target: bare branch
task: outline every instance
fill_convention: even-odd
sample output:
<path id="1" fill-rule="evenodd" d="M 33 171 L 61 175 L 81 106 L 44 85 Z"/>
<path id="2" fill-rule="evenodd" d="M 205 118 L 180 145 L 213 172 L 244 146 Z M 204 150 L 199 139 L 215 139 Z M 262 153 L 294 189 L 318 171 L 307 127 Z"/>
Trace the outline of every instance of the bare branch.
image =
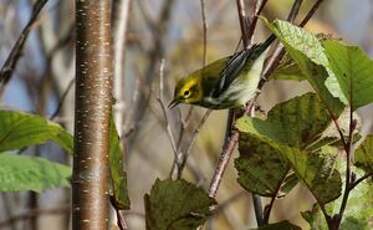
<path id="1" fill-rule="evenodd" d="M 190 141 L 187 146 L 188 146 L 187 150 L 185 152 L 181 157 L 180 155 L 181 161 L 181 163 L 178 170 L 177 174 L 177 178 L 181 178 L 182 174 L 182 172 L 186 164 L 186 163 L 191 151 L 197 136 L 200 130 L 204 124 L 207 120 L 212 111 L 213 110 L 207 110 L 199 123 L 195 128 L 192 133 L 192 136 Z"/>
<path id="2" fill-rule="evenodd" d="M 167 113 L 167 107 L 165 103 L 164 102 L 163 96 L 164 88 L 164 69 L 165 63 L 164 59 L 161 60 L 160 71 L 159 96 L 157 97 L 157 101 L 158 101 L 160 105 L 165 119 L 167 134 L 168 134 L 168 138 L 171 144 L 175 157 L 175 161 L 177 162 L 178 154 L 178 150 L 176 145 L 175 138 L 172 131 L 169 121 Z"/>
<path id="3" fill-rule="evenodd" d="M 2 95 L 5 87 L 8 82 L 12 76 L 13 73 L 19 59 L 22 55 L 24 45 L 27 39 L 30 32 L 35 24 L 40 13 L 44 6 L 47 2 L 47 0 L 38 0 L 33 7 L 32 14 L 31 12 L 31 17 L 18 38 L 6 60 L 2 67 L 0 71 L 0 95 Z"/>
<path id="4" fill-rule="evenodd" d="M 49 119 L 52 120 L 54 120 L 59 114 L 62 108 L 63 104 L 65 100 L 65 99 L 75 83 L 75 78 L 74 78 L 69 81 L 71 82 L 69 82 L 67 87 L 63 93 L 60 99 L 56 109 L 54 113 L 51 115 Z"/>
<path id="5" fill-rule="evenodd" d="M 214 172 L 209 188 L 209 192 L 208 192 L 210 197 L 214 198 L 220 185 L 223 175 L 231 157 L 239 138 L 239 132 L 235 130 L 229 137 L 224 145 L 223 151 L 219 159 Z"/>
<path id="6" fill-rule="evenodd" d="M 312 17 L 315 13 L 321 4 L 324 0 L 317 0 L 315 4 L 312 7 L 305 17 L 299 25 L 300 27 L 304 27 L 307 23 Z"/>
<path id="7" fill-rule="evenodd" d="M 352 190 L 353 189 L 359 184 L 370 177 L 373 177 L 373 173 L 368 173 L 363 176 L 361 176 L 361 177 L 350 184 L 349 190 Z"/>
<path id="8" fill-rule="evenodd" d="M 127 222 L 126 222 L 124 214 L 124 210 L 115 209 L 117 216 L 118 222 L 118 226 L 120 230 L 127 230 L 128 228 Z"/>
<path id="9" fill-rule="evenodd" d="M 154 72 L 156 72 L 157 65 L 161 57 L 163 57 L 165 52 L 164 39 L 167 35 L 167 31 L 169 28 L 168 24 L 169 24 L 171 17 L 172 10 L 176 0 L 164 0 L 159 17 L 154 27 L 153 38 L 154 44 L 150 51 L 148 52 L 149 62 L 145 71 L 144 81 L 143 84 L 145 88 L 150 86 L 154 79 Z M 133 109 L 135 115 L 133 123 L 134 131 L 130 137 L 129 143 L 133 143 L 137 136 L 138 132 L 136 132 L 137 128 L 140 124 L 146 113 L 147 105 L 149 101 L 149 97 L 142 92 L 140 90 L 136 98 L 136 103 Z M 131 154 L 131 144 L 129 147 L 129 154 Z"/>
<path id="10" fill-rule="evenodd" d="M 244 48 L 245 49 L 247 49 L 250 43 L 248 28 L 248 17 L 245 11 L 244 0 L 236 0 L 236 2 L 238 13 L 241 31 L 241 38 L 243 42 Z"/>
<path id="11" fill-rule="evenodd" d="M 124 101 L 123 103 L 124 76 L 124 63 L 125 49 L 127 37 L 127 29 L 128 19 L 130 4 L 130 0 L 119 0 L 116 6 L 116 17 L 114 23 L 114 68 L 113 91 L 113 95 L 117 102 L 114 106 L 114 120 L 120 137 L 122 136 L 123 128 L 123 113 L 122 115 Z"/>

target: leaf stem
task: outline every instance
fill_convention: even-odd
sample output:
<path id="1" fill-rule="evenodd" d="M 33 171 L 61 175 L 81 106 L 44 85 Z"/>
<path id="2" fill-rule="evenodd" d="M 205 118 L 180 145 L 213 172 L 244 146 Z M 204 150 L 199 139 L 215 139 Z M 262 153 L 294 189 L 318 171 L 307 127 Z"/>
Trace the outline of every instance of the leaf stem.
<path id="1" fill-rule="evenodd" d="M 373 173 L 368 173 L 356 180 L 351 183 L 350 184 L 349 190 L 352 190 L 359 184 L 363 181 L 369 178 L 369 177 L 373 177 Z"/>
<path id="2" fill-rule="evenodd" d="M 346 177 L 345 188 L 339 213 L 338 212 L 337 221 L 337 229 L 339 228 L 345 209 L 347 205 L 349 194 L 351 190 L 351 179 L 352 175 L 351 166 L 351 161 L 353 137 L 353 133 L 355 126 L 353 118 L 353 104 L 352 97 L 353 99 L 352 90 L 352 81 L 350 78 L 350 88 L 349 97 L 350 95 L 349 101 L 350 105 L 349 118 L 349 131 L 347 145 L 345 146 L 346 158 L 347 161 L 346 166 Z"/>

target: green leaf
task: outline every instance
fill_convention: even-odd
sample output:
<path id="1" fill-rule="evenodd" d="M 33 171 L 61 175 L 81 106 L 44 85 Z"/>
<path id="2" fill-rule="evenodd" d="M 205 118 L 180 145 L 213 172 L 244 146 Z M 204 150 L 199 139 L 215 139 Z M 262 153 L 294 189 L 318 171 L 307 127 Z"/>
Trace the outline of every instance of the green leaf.
<path id="1" fill-rule="evenodd" d="M 282 135 L 285 139 L 282 141 L 289 145 L 304 148 L 322 135 L 322 132 L 331 124 L 331 119 L 326 108 L 314 93 L 307 93 L 301 96 L 296 97 L 286 102 L 278 104 L 269 112 L 267 121 L 269 121 L 282 130 Z"/>
<path id="2" fill-rule="evenodd" d="M 266 225 L 255 229 L 259 230 L 292 230 L 300 230 L 302 229 L 298 226 L 292 224 L 288 221 L 285 220 L 285 221 L 280 222 Z"/>
<path id="3" fill-rule="evenodd" d="M 285 144 L 289 146 L 297 147 L 303 149 L 308 145 L 309 145 L 320 138 L 323 132 L 331 123 L 331 119 L 325 107 L 314 93 L 307 93 L 305 94 L 294 98 L 285 102 L 278 104 L 269 111 L 267 120 L 265 122 L 259 119 L 254 119 L 255 126 L 253 131 L 260 131 L 267 134 L 269 137 L 277 142 Z M 245 129 L 245 125 L 251 123 L 237 122 L 236 126 L 240 129 Z"/>
<path id="4" fill-rule="evenodd" d="M 359 47 L 355 46 L 350 46 L 338 41 L 328 40 L 323 42 L 324 49 L 329 61 L 331 70 L 335 73 L 335 78 L 330 78 L 326 81 L 326 85 L 333 94 L 334 95 L 339 97 L 343 102 L 348 103 L 355 110 L 360 107 L 373 102 L 373 60 L 369 58 L 367 54 Z M 338 85 L 338 87 L 334 86 Z"/>
<path id="5" fill-rule="evenodd" d="M 269 77 L 270 80 L 289 80 L 300 81 L 307 80 L 307 78 L 297 64 L 290 56 L 287 52 L 284 57 L 282 59 L 279 65 L 273 72 Z"/>
<path id="6" fill-rule="evenodd" d="M 362 182 L 358 185 L 350 192 L 348 201 L 342 221 L 341 230 L 369 230 L 373 229 L 373 215 L 372 217 L 373 209 L 373 184 L 367 180 Z"/>
<path id="7" fill-rule="evenodd" d="M 235 166 L 238 171 L 238 181 L 243 188 L 248 191 L 259 195 L 272 197 L 273 196 L 280 196 L 283 194 L 279 194 L 281 186 L 285 179 L 290 168 L 288 163 L 275 148 L 257 138 L 244 134 L 240 136 L 239 147 L 240 157 L 235 160 Z M 287 189 L 291 191 L 291 188 Z"/>
<path id="8" fill-rule="evenodd" d="M 328 107 L 328 110 L 336 119 L 342 111 L 344 107 L 343 103 L 332 95 L 329 90 L 325 85 L 327 78 L 335 78 L 333 71 L 329 67 L 329 60 L 322 45 L 317 36 L 289 23 L 284 21 L 276 20 L 272 23 L 269 23 L 265 18 L 264 21 L 267 26 L 277 37 L 280 40 L 291 57 L 297 64 L 323 103 Z"/>
<path id="9" fill-rule="evenodd" d="M 369 134 L 365 139 L 359 146 L 356 150 L 355 152 L 354 159 L 354 164 L 358 167 L 363 169 L 364 170 L 368 173 L 373 173 L 373 134 Z"/>
<path id="10" fill-rule="evenodd" d="M 318 205 L 316 204 L 314 204 L 312 210 L 301 212 L 302 217 L 308 222 L 311 228 L 311 230 L 327 230 L 328 228 L 326 221 Z"/>
<path id="11" fill-rule="evenodd" d="M 120 139 L 115 126 L 112 116 L 111 115 L 110 126 L 110 153 L 109 158 L 110 164 L 110 168 L 112 183 L 112 188 L 114 201 L 117 208 L 122 209 L 130 209 L 130 201 L 128 196 L 127 183 L 127 177 L 126 173 L 124 169 L 123 161 L 124 153 L 122 146 L 120 143 Z"/>
<path id="12" fill-rule="evenodd" d="M 291 191 L 297 184 L 299 182 L 297 177 L 295 173 L 293 172 L 292 172 L 286 176 L 281 188 L 281 192 L 282 190 L 285 194 Z"/>
<path id="13" fill-rule="evenodd" d="M 203 224 L 207 217 L 211 215 L 210 206 L 216 204 L 214 200 L 208 196 L 206 192 L 192 184 L 182 179 L 174 181 L 169 179 L 161 181 L 158 178 L 153 186 L 150 194 L 145 194 L 146 225 L 146 229 L 150 230 L 171 229 L 185 230 L 194 229 Z"/>
<path id="14" fill-rule="evenodd" d="M 32 145 L 41 144 L 51 140 L 56 143 L 69 153 L 73 153 L 73 138 L 64 128 L 57 124 L 49 121 L 44 118 L 43 117 L 26 113 L 11 111 L 0 111 L 0 152 L 11 150 L 18 149 Z"/>
<path id="15" fill-rule="evenodd" d="M 0 191 L 3 192 L 33 191 L 39 192 L 43 190 L 58 187 L 69 186 L 69 180 L 71 176 L 71 168 L 62 164 L 54 163 L 42 158 L 22 155 L 17 155 L 6 153 L 0 154 Z"/>
<path id="16" fill-rule="evenodd" d="M 337 198 L 341 192 L 341 179 L 338 171 L 334 169 L 335 155 L 335 148 L 324 146 L 320 146 L 318 150 L 310 152 L 306 150 L 307 145 L 313 140 L 319 138 L 330 122 L 330 121 L 322 105 L 314 94 L 309 93 L 299 97 L 294 98 L 286 102 L 277 105 L 269 112 L 267 120 L 264 121 L 256 118 L 244 117 L 237 120 L 236 126 L 242 135 L 247 135 L 256 138 L 269 145 L 274 149 L 273 153 L 280 153 L 283 158 L 287 160 L 299 179 L 305 184 L 321 204 L 327 203 Z"/>

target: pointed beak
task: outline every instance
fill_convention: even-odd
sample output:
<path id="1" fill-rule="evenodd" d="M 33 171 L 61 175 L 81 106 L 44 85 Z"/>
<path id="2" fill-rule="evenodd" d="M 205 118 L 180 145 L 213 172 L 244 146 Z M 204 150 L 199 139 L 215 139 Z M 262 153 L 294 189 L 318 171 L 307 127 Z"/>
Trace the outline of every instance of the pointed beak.
<path id="1" fill-rule="evenodd" d="M 173 108 L 180 103 L 177 99 L 173 99 L 169 104 L 168 107 L 168 109 L 172 109 Z"/>

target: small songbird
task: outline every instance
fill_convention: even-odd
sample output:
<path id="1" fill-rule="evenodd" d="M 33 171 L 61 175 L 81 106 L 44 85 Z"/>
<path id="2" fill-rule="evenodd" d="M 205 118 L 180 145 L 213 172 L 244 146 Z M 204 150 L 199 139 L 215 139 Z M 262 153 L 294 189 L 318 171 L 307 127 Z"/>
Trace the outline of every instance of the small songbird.
<path id="1" fill-rule="evenodd" d="M 175 88 L 174 94 L 174 98 L 169 105 L 170 109 L 181 103 L 197 105 L 211 109 L 226 109 L 238 107 L 245 105 L 255 94 L 258 84 L 260 80 L 267 49 L 275 39 L 275 36 L 270 36 L 266 41 L 260 44 L 253 45 L 251 48 L 240 51 L 231 56 L 226 57 L 219 59 L 179 80 Z"/>

